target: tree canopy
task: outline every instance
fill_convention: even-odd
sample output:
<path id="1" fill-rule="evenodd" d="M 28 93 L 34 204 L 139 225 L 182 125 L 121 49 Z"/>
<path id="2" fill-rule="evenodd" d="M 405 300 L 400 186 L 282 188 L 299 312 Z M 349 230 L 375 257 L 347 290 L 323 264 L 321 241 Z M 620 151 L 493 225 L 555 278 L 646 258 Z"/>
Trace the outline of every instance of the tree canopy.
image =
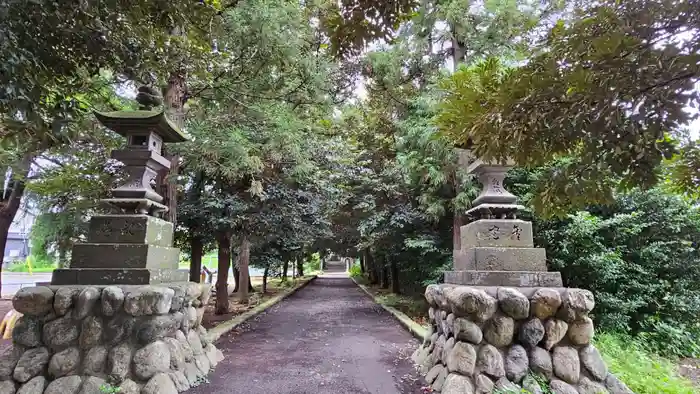
<path id="1" fill-rule="evenodd" d="M 457 72 L 443 85 L 447 96 L 437 123 L 458 144 L 471 143 L 474 154 L 489 159 L 514 158 L 518 164 L 533 166 L 548 165 L 555 161 L 539 194 L 538 207 L 544 210 L 567 205 L 583 206 L 592 202 L 610 202 L 613 188 L 649 187 L 657 184 L 662 174 L 659 169 L 665 160 L 679 154 L 689 160 L 697 154 L 693 145 L 687 145 L 687 125 L 696 115 L 685 108 L 698 106 L 698 91 L 694 86 L 700 75 L 698 23 L 700 12 L 695 2 L 651 1 L 636 2 L 603 1 L 576 11 L 572 22 L 558 21 L 524 66 L 508 66 L 494 58 Z M 676 170 L 677 180 L 691 192 L 697 191 L 697 175 Z"/>

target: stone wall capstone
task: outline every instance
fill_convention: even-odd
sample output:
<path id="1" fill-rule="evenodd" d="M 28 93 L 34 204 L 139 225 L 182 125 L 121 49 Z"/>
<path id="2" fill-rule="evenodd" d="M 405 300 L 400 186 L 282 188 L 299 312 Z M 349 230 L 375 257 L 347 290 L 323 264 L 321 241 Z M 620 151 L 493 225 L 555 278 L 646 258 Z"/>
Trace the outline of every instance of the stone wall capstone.
<path id="1" fill-rule="evenodd" d="M 413 355 L 413 360 L 433 390 L 445 394 L 527 393 L 536 394 L 544 393 L 537 382 L 538 378 L 549 383 L 550 392 L 554 394 L 634 394 L 627 386 L 609 372 L 599 352 L 591 342 L 594 333 L 593 324 L 588 315 L 595 305 L 592 293 L 583 289 L 482 287 L 443 284 L 428 286 L 424 294 L 430 306 L 429 315 L 430 329 L 423 343 Z"/>
<path id="2" fill-rule="evenodd" d="M 211 291 L 210 285 L 184 282 L 143 286 L 136 285 L 86 286 L 42 286 L 21 289 L 13 299 L 13 307 L 23 315 L 18 321 L 13 331 L 13 346 L 0 356 L 0 394 L 78 393 L 83 394 L 102 394 L 101 386 L 119 387 L 120 394 L 154 393 L 167 394 L 182 392 L 203 382 L 205 377 L 223 358 L 223 353 L 208 341 L 201 319 Z"/>

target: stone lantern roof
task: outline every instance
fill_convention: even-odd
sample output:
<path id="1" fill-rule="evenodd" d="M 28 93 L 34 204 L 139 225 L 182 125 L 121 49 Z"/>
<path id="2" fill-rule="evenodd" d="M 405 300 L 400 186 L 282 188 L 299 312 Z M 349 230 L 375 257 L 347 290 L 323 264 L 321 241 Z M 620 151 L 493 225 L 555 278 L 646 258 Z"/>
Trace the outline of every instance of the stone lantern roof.
<path id="1" fill-rule="evenodd" d="M 104 126 L 117 133 L 123 136 L 152 132 L 163 138 L 163 142 L 183 142 L 188 140 L 184 133 L 172 122 L 167 118 L 163 110 L 129 110 L 127 111 L 101 112 L 95 111 L 95 115 Z"/>

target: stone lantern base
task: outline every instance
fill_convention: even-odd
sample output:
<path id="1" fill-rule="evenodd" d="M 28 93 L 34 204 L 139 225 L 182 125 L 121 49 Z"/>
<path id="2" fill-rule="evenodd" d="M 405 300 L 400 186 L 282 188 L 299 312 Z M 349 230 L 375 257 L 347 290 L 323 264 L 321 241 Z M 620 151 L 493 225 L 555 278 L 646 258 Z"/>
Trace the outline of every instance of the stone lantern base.
<path id="1" fill-rule="evenodd" d="M 52 285 L 90 284 L 94 285 L 125 284 L 139 285 L 180 282 L 186 282 L 190 274 L 185 270 L 179 270 L 179 249 L 172 247 L 173 237 L 173 224 L 164 220 L 143 214 L 120 214 L 118 215 L 96 215 L 91 218 L 87 242 L 74 245 L 71 258 L 70 268 L 55 270 L 52 277 Z"/>
<path id="2" fill-rule="evenodd" d="M 587 314 L 594 308 L 593 294 L 586 290 L 561 288 L 540 288 L 480 287 L 443 284 L 428 286 L 425 295 L 430 305 L 429 316 L 431 328 L 423 344 L 412 356 L 433 391 L 445 394 L 482 393 L 524 393 L 538 394 L 546 392 L 557 394 L 634 394 L 629 388 L 609 371 L 598 350 L 590 343 L 594 333 L 593 323 Z M 549 391 L 545 391 L 538 382 L 549 387 Z"/>
<path id="3" fill-rule="evenodd" d="M 488 218 L 474 221 L 460 228 L 462 249 L 454 263 L 454 271 L 445 272 L 444 277 L 445 283 L 452 284 L 482 286 L 546 287 L 562 287 L 562 279 L 559 272 L 547 272 L 546 261 L 546 254 L 544 249 L 534 247 L 532 226 L 531 222 L 515 219 Z"/>
<path id="4" fill-rule="evenodd" d="M 21 289 L 13 299 L 13 307 L 23 315 L 17 322 L 13 331 L 13 347 L 0 357 L 0 393 L 47 394 L 86 393 L 102 393 L 101 386 L 119 387 L 119 394 L 162 393 L 175 394 L 200 384 L 223 358 L 222 353 L 208 340 L 206 330 L 201 324 L 205 306 L 210 298 L 210 286 L 193 283 L 179 283 L 154 286 L 43 286 Z"/>

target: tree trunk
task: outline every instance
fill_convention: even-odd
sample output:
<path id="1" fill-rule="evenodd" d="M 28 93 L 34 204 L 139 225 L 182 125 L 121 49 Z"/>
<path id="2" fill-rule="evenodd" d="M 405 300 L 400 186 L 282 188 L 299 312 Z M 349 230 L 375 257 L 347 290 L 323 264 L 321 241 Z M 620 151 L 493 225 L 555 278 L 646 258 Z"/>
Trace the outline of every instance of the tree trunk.
<path id="1" fill-rule="evenodd" d="M 461 237 L 460 230 L 463 223 L 463 216 L 456 208 L 453 211 L 453 267 L 455 262 L 459 260 L 461 253 Z M 466 50 L 467 50 L 464 42 L 459 41 L 455 36 L 455 26 L 450 26 L 453 34 L 452 44 L 453 66 L 453 73 L 457 70 L 460 64 L 465 62 Z M 458 188 L 459 183 L 458 174 L 456 171 L 454 177 L 454 187 L 456 195 L 461 191 Z"/>
<path id="2" fill-rule="evenodd" d="M 163 155 L 171 163 L 170 168 L 163 171 L 157 176 L 156 184 L 160 185 L 159 192 L 163 198 L 163 204 L 167 206 L 168 210 L 163 219 L 175 224 L 177 223 L 177 178 L 180 166 L 178 155 L 168 155 L 165 146 L 163 149 Z"/>
<path id="3" fill-rule="evenodd" d="M 374 285 L 378 283 L 378 273 L 376 261 L 373 255 L 370 250 L 368 250 L 367 255 L 367 262 L 369 270 L 369 280 L 370 284 Z"/>
<path id="4" fill-rule="evenodd" d="M 33 157 L 28 154 L 23 158 L 19 168 L 19 174 L 12 173 L 13 177 L 8 184 L 8 187 L 2 189 L 3 193 L 0 196 L 0 250 L 3 254 L 2 260 L 0 258 L 0 275 L 2 270 L 2 266 L 5 264 L 4 257 L 4 253 L 7 242 L 10 227 L 21 205 L 21 200 L 25 191 L 26 184 L 25 182 Z M 0 279 L 0 295 L 2 290 L 2 283 Z"/>
<path id="5" fill-rule="evenodd" d="M 198 283 L 201 281 L 202 262 L 203 250 L 203 240 L 199 237 L 193 236 L 190 240 L 190 248 L 191 252 L 190 265 L 190 281 Z"/>
<path id="6" fill-rule="evenodd" d="M 267 293 L 267 282 L 269 270 L 269 268 L 267 265 L 264 270 L 263 276 L 262 289 L 262 293 L 265 294 Z"/>
<path id="7" fill-rule="evenodd" d="M 244 303 L 248 303 L 249 287 L 249 272 L 250 248 L 250 242 L 248 239 L 247 235 L 243 235 L 241 242 L 239 256 L 239 267 L 240 274 L 239 274 L 241 286 L 239 286 L 238 296 L 239 302 Z"/>
<path id="8" fill-rule="evenodd" d="M 289 265 L 289 261 L 287 260 L 285 260 L 283 264 L 282 277 L 282 282 L 286 282 L 287 280 Z"/>
<path id="9" fill-rule="evenodd" d="M 361 273 L 364 274 L 366 273 L 366 261 L 365 263 L 367 253 L 365 249 L 360 255 L 360 265 Z"/>
<path id="10" fill-rule="evenodd" d="M 14 219 L 14 215 L 10 216 L 9 214 L 7 216 L 3 215 L 0 215 L 0 249 L 3 253 L 3 257 L 0 261 L 0 275 L 2 271 L 2 267 L 5 263 L 4 258 L 4 253 L 7 242 L 7 240 L 9 233 L 9 229 L 11 224 Z M 2 288 L 1 279 L 0 282 L 0 292 Z"/>
<path id="11" fill-rule="evenodd" d="M 233 292 L 238 292 L 240 287 L 239 285 L 240 283 L 240 275 L 239 262 L 240 254 L 236 259 L 235 263 L 233 265 L 233 272 L 235 283 Z"/>
<path id="12" fill-rule="evenodd" d="M 218 259 L 218 270 L 216 288 L 216 305 L 215 314 L 225 314 L 229 312 L 228 287 L 228 272 L 231 261 L 231 234 L 228 232 L 217 233 Z"/>
<path id="13" fill-rule="evenodd" d="M 304 276 L 303 259 L 303 258 L 299 256 L 296 258 L 297 272 L 297 277 L 302 277 Z"/>
<path id="14" fill-rule="evenodd" d="M 68 254 L 71 249 L 72 243 L 66 240 L 58 242 L 58 268 L 68 268 L 70 263 Z M 53 263 L 53 259 L 52 260 Z"/>
<path id="15" fill-rule="evenodd" d="M 455 208 L 453 216 L 453 266 L 460 257 L 461 255 L 461 227 L 463 224 L 463 217 Z"/>
<path id="16" fill-rule="evenodd" d="M 390 261 L 391 288 L 392 292 L 396 294 L 400 294 L 399 276 L 399 272 L 398 265 L 395 258 L 394 260 L 393 257 Z"/>
<path id="17" fill-rule="evenodd" d="M 164 94 L 164 102 L 168 117 L 180 129 L 184 128 L 185 122 L 185 113 L 184 106 L 187 100 L 186 72 L 184 66 L 170 74 Z M 161 188 L 164 199 L 163 203 L 169 208 L 165 218 L 172 223 L 177 223 L 177 178 L 179 171 L 179 156 L 175 155 L 168 155 L 164 150 L 163 154 L 171 163 L 169 171 L 166 171 L 162 178 Z"/>
<path id="18" fill-rule="evenodd" d="M 164 102 L 166 106 L 169 119 L 179 128 L 183 128 L 185 123 L 185 111 L 184 106 L 187 100 L 186 71 L 182 68 L 174 71 L 170 74 L 164 94 Z"/>
<path id="19" fill-rule="evenodd" d="M 241 283 L 241 273 L 240 269 L 236 268 L 234 268 L 234 273 L 235 283 L 233 292 L 236 293 L 238 292 L 240 288 L 239 283 Z M 248 281 L 248 289 L 249 293 L 251 293 L 255 292 L 255 289 L 253 288 L 251 280 L 249 276 Z"/>
<path id="20" fill-rule="evenodd" d="M 385 259 L 383 257 L 380 261 L 380 287 L 383 289 L 388 289 L 389 287 L 389 274 Z"/>
<path id="21" fill-rule="evenodd" d="M 466 48 L 465 44 L 456 37 L 456 30 L 454 26 L 451 26 L 452 36 L 453 34 L 452 44 L 453 66 L 453 72 L 457 70 L 460 64 L 465 62 Z"/>

